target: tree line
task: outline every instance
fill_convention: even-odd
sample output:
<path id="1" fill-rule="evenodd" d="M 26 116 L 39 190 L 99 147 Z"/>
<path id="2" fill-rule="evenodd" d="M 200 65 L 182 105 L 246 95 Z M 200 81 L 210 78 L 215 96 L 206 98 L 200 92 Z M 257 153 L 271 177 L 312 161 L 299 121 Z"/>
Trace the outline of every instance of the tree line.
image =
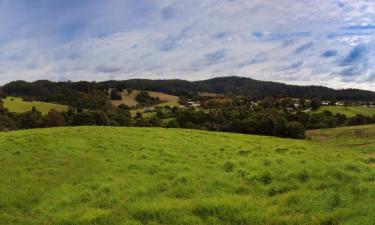
<path id="1" fill-rule="evenodd" d="M 66 104 L 79 107 L 84 107 L 92 109 L 99 108 L 98 103 L 102 104 L 110 93 L 114 100 L 122 97 L 108 90 L 114 89 L 120 92 L 125 89 L 130 90 L 141 90 L 156 91 L 179 96 L 184 96 L 190 98 L 194 97 L 200 92 L 209 92 L 221 94 L 229 94 L 240 95 L 260 99 L 270 96 L 278 98 L 287 97 L 309 99 L 318 98 L 323 100 L 340 101 L 375 101 L 375 92 L 353 89 L 336 90 L 320 86 L 304 86 L 290 85 L 274 82 L 269 82 L 254 80 L 249 78 L 237 77 L 221 77 L 207 80 L 190 82 L 183 80 L 157 80 L 135 79 L 120 81 L 89 82 L 85 81 L 73 82 L 55 82 L 43 80 L 33 82 L 17 81 L 11 82 L 3 86 L 1 89 L 5 94 L 15 96 L 30 97 L 36 100 Z M 98 102 L 92 101 L 96 98 Z"/>
<path id="2" fill-rule="evenodd" d="M 22 113 L 9 112 L 0 102 L 0 130 L 5 131 L 23 129 L 66 126 L 121 126 L 154 127 L 179 128 L 194 129 L 251 134 L 266 135 L 289 138 L 296 138 L 301 139 L 305 138 L 305 129 L 317 129 L 351 125 L 361 125 L 375 123 L 375 116 L 369 117 L 359 115 L 349 118 L 341 114 L 336 114 L 326 111 L 319 113 L 307 113 L 301 110 L 291 112 L 285 108 L 280 107 L 266 103 L 255 106 L 243 105 L 212 109 L 200 109 L 171 107 L 167 106 L 163 107 L 157 107 L 155 112 L 152 116 L 146 117 L 141 113 L 134 114 L 133 116 L 128 106 L 122 105 L 105 110 L 85 110 L 79 111 L 75 109 L 71 108 L 66 112 L 59 112 L 52 109 L 46 115 L 42 115 L 35 107 L 29 111 Z"/>

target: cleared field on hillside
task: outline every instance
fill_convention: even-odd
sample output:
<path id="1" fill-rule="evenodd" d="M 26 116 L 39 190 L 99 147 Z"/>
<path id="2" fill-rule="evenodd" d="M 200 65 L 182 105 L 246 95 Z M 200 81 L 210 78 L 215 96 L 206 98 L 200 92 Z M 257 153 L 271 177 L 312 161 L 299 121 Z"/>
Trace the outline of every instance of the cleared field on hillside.
<path id="1" fill-rule="evenodd" d="M 171 106 L 176 106 L 180 105 L 178 103 L 179 97 L 177 96 L 169 95 L 164 93 L 158 92 L 147 91 L 150 95 L 152 97 L 157 97 L 164 102 L 158 105 L 163 106 L 167 105 Z M 138 103 L 135 98 L 139 92 L 138 90 L 135 90 L 130 93 L 130 95 L 127 91 L 123 91 L 122 94 L 122 100 L 113 100 L 112 103 L 113 105 L 117 106 L 121 104 L 124 104 L 130 106 L 136 106 Z"/>
<path id="2" fill-rule="evenodd" d="M 49 110 L 54 109 L 58 111 L 67 111 L 68 107 L 64 105 L 51 103 L 36 101 L 30 102 L 26 102 L 22 100 L 22 98 L 13 97 L 9 97 L 3 100 L 4 104 L 4 106 L 12 112 L 22 113 L 31 110 L 34 105 L 37 109 L 39 111 L 43 114 L 48 114 Z"/>
<path id="3" fill-rule="evenodd" d="M 222 94 L 213 93 L 207 92 L 198 92 L 198 96 L 207 97 L 221 97 L 224 95 Z"/>
<path id="4" fill-rule="evenodd" d="M 147 128 L 76 127 L 72 128 L 39 129 L 4 133 L 0 133 L 0 224 L 27 225 L 55 224 L 104 225 L 122 224 L 196 225 L 217 224 L 221 225 L 280 224 L 333 224 L 372 225 L 375 220 L 375 166 L 370 153 L 319 142 L 190 130 Z"/>
<path id="5" fill-rule="evenodd" d="M 375 153 L 375 125 L 369 125 L 365 126 L 358 126 L 338 128 L 307 131 L 307 136 L 314 142 L 324 144 L 328 144 L 343 148 L 348 148 L 365 151 L 366 152 Z"/>
<path id="6" fill-rule="evenodd" d="M 136 95 L 140 92 L 138 91 L 132 91 L 130 94 L 126 91 L 121 92 L 122 100 L 111 100 L 112 104 L 116 106 L 123 104 L 124 104 L 131 107 L 131 106 L 135 106 L 139 103 L 135 100 Z"/>
<path id="7" fill-rule="evenodd" d="M 319 113 L 325 111 L 323 110 L 327 110 L 335 114 L 338 113 L 343 114 L 349 117 L 353 117 L 359 114 L 366 116 L 371 116 L 375 115 L 375 108 L 370 108 L 358 106 L 347 106 L 349 107 L 341 106 L 322 106 L 317 112 Z"/>

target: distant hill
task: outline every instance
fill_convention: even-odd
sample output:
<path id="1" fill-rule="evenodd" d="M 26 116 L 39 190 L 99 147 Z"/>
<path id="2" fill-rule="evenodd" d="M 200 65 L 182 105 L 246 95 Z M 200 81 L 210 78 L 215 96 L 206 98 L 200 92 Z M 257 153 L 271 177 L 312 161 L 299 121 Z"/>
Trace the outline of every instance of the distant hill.
<path id="1" fill-rule="evenodd" d="M 268 96 L 281 97 L 310 98 L 318 98 L 328 100 L 370 101 L 375 101 L 375 92 L 356 89 L 348 89 L 338 90 L 320 86 L 307 86 L 289 85 L 281 83 L 261 81 L 248 78 L 231 76 L 233 77 L 220 77 L 207 80 L 197 81 L 192 82 L 184 80 L 159 80 L 135 79 L 120 81 L 88 82 L 84 81 L 78 82 L 62 82 L 38 81 L 30 83 L 22 81 L 16 81 L 5 85 L 1 90 L 9 95 L 34 97 L 38 100 L 50 100 L 57 101 L 63 97 L 65 103 L 69 102 L 70 98 L 72 92 L 90 93 L 94 90 L 107 90 L 110 88 L 116 88 L 120 90 L 126 89 L 143 90 L 161 92 L 174 95 L 192 95 L 201 92 L 209 92 L 213 93 L 224 94 L 229 92 L 234 94 L 260 98 Z"/>
<path id="2" fill-rule="evenodd" d="M 338 90 L 320 86 L 307 86 L 289 85 L 281 83 L 273 82 L 260 81 L 249 78 L 237 77 L 223 77 L 217 78 L 195 82 L 199 87 L 204 89 L 204 91 L 220 93 L 231 92 L 235 94 L 258 96 L 280 96 L 302 98 L 312 98 L 331 99 L 342 100 L 365 101 L 370 101 L 375 100 L 375 92 L 356 89 L 350 89 Z"/>
<path id="3" fill-rule="evenodd" d="M 177 95 L 200 92 L 208 92 L 222 94 L 229 92 L 239 95 L 258 97 L 272 96 L 279 97 L 313 98 L 329 99 L 336 100 L 367 101 L 375 101 L 375 92 L 356 89 L 348 89 L 338 90 L 321 86 L 307 86 L 289 85 L 281 83 L 255 80 L 250 78 L 232 76 L 230 77 L 220 77 L 206 80 L 189 82 L 184 80 L 158 80 L 136 79 L 121 81 L 109 81 L 100 83 L 113 87 L 117 86 L 123 88 L 130 88 L 157 91 Z"/>

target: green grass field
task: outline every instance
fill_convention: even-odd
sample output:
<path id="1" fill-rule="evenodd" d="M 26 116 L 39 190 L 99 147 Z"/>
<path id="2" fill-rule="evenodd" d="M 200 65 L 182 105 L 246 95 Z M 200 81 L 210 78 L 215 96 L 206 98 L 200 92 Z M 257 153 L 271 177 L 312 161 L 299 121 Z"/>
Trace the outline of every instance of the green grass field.
<path id="1" fill-rule="evenodd" d="M 358 106 L 347 106 L 349 107 L 341 106 L 322 106 L 317 112 L 317 113 L 321 113 L 322 112 L 325 110 L 327 110 L 335 114 L 338 113 L 346 115 L 348 117 L 353 117 L 359 114 L 366 116 L 374 116 L 375 114 L 375 108 L 370 108 Z"/>
<path id="2" fill-rule="evenodd" d="M 37 101 L 30 102 L 26 102 L 22 100 L 22 98 L 13 97 L 9 97 L 3 100 L 4 106 L 12 112 L 22 113 L 31 110 L 34 105 L 37 109 L 39 111 L 43 114 L 47 114 L 48 113 L 50 109 L 55 109 L 58 111 L 66 111 L 68 110 L 67 106 L 63 105 L 50 103 Z"/>
<path id="3" fill-rule="evenodd" d="M 337 147 L 355 149 L 370 153 L 374 153 L 375 157 L 375 125 L 368 125 L 366 126 L 357 126 L 337 128 L 330 129 L 316 130 L 308 131 L 307 135 L 312 141 L 321 143 L 325 144 L 329 144 L 333 145 Z"/>
<path id="4" fill-rule="evenodd" d="M 373 225 L 375 220 L 375 147 L 363 149 L 350 143 L 362 139 L 367 142 L 375 127 L 366 127 L 362 134 L 349 139 L 344 143 L 329 140 L 338 136 L 352 135 L 352 131 L 332 130 L 309 134 L 311 140 L 296 140 L 246 135 L 189 130 L 150 128 L 73 127 L 67 128 L 40 129 L 0 133 L 0 224 L 23 225 L 156 225 L 247 225 L 255 224 L 280 225 L 298 224 L 325 225 L 343 224 L 348 225 Z"/>

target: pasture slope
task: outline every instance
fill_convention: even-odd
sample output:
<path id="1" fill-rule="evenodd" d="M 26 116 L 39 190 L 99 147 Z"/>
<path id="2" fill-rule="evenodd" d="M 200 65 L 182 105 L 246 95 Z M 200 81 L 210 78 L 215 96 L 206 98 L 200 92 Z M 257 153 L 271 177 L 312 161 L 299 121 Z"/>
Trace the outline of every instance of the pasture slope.
<path id="1" fill-rule="evenodd" d="M 342 106 L 321 106 L 318 111 L 315 112 L 320 113 L 326 110 L 332 112 L 333 114 L 337 114 L 338 113 L 346 115 L 348 117 L 353 117 L 357 115 L 358 114 L 360 114 L 364 116 L 374 116 L 375 114 L 375 108 L 372 108 L 360 106 L 346 106 L 348 107 Z"/>
<path id="2" fill-rule="evenodd" d="M 151 97 L 156 97 L 160 99 L 163 103 L 159 104 L 159 106 L 165 106 L 167 105 L 172 107 L 175 106 L 179 106 L 178 102 L 179 98 L 178 96 L 171 95 L 160 92 L 147 91 Z M 121 93 L 122 99 L 123 100 L 113 100 L 111 101 L 113 105 L 117 106 L 121 104 L 124 104 L 131 107 L 137 105 L 138 103 L 136 99 L 137 93 L 138 95 L 140 91 L 136 90 L 134 90 L 130 93 L 129 94 L 126 90 Z"/>
<path id="3" fill-rule="evenodd" d="M 48 113 L 50 109 L 54 109 L 58 111 L 67 111 L 68 107 L 65 105 L 50 103 L 46 102 L 34 101 L 31 102 L 23 101 L 22 98 L 14 97 L 7 97 L 7 98 L 3 100 L 5 108 L 12 112 L 21 113 L 31 110 L 33 106 L 44 115 Z"/>
<path id="4" fill-rule="evenodd" d="M 348 148 L 352 149 L 361 150 L 362 152 L 375 153 L 375 125 L 367 125 L 365 126 L 355 126 L 338 128 L 317 130 L 308 131 L 307 136 L 314 142 L 333 145 L 337 147 L 344 148 Z"/>
<path id="5" fill-rule="evenodd" d="M 328 140 L 336 135 L 335 131 L 310 133 L 310 140 L 296 140 L 257 136 L 189 130 L 149 128 L 75 127 L 65 128 L 40 129 L 0 133 L 0 224 L 25 225 L 135 225 L 147 224 L 154 225 L 249 225 L 253 224 L 292 225 L 296 224 L 325 225 L 343 224 L 348 225 L 373 225 L 375 220 L 375 168 L 374 149 L 351 148 L 349 139 L 343 146 Z M 363 133 L 360 137 L 367 139 L 367 134 Z M 358 141 L 356 136 L 350 140 Z M 370 128 L 363 132 L 371 132 Z"/>

